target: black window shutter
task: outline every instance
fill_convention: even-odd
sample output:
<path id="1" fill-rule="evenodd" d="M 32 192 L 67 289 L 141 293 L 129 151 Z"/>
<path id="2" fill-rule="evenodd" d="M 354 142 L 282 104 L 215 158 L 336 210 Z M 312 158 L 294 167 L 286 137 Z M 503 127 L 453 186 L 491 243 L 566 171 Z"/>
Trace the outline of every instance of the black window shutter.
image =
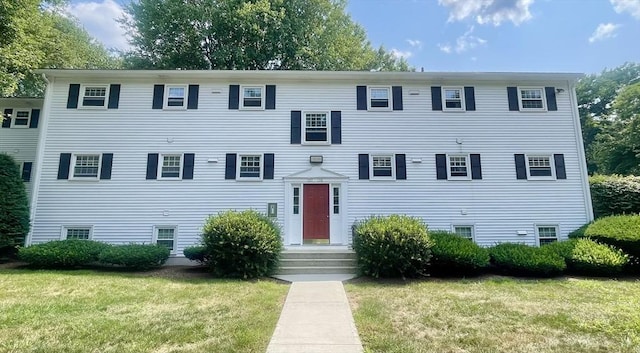
<path id="1" fill-rule="evenodd" d="M 108 109 L 117 109 L 119 106 L 119 100 L 121 85 L 119 84 L 111 84 L 110 87 L 109 92 L 108 105 Z"/>
<path id="2" fill-rule="evenodd" d="M 164 85 L 160 84 L 156 84 L 158 85 L 154 85 L 153 98 L 152 109 L 162 109 L 163 107 L 164 93 Z"/>
<path id="3" fill-rule="evenodd" d="M 265 109 L 270 110 L 276 109 L 276 86 L 274 85 L 267 85 L 266 88 L 266 96 Z"/>
<path id="4" fill-rule="evenodd" d="M 302 121 L 301 111 L 291 111 L 291 134 L 290 138 L 291 144 L 301 144 L 301 125 Z"/>
<path id="5" fill-rule="evenodd" d="M 186 180 L 190 180 L 193 179 L 194 171 L 194 166 L 195 154 L 191 153 L 185 153 L 183 157 L 184 162 L 183 166 L 182 179 Z"/>
<path id="6" fill-rule="evenodd" d="M 393 110 L 403 110 L 403 101 L 402 90 L 402 86 L 393 86 L 392 88 L 393 106 Z"/>
<path id="7" fill-rule="evenodd" d="M 40 111 L 40 109 L 32 109 L 31 116 L 30 125 L 29 123 L 29 128 L 37 128 L 39 123 Z"/>
<path id="8" fill-rule="evenodd" d="M 360 154 L 358 155 L 359 159 L 359 179 L 364 180 L 369 179 L 369 155 L 367 154 Z"/>
<path id="9" fill-rule="evenodd" d="M 527 179 L 527 173 L 526 168 L 525 155 L 523 154 L 514 154 L 515 163 L 516 171 L 516 175 L 517 179 Z"/>
<path id="10" fill-rule="evenodd" d="M 61 153 L 60 155 L 58 172 L 57 179 L 68 179 L 69 177 L 69 171 L 71 159 L 71 154 L 69 153 Z"/>
<path id="11" fill-rule="evenodd" d="M 198 109 L 199 89 L 199 85 L 189 85 L 188 88 L 188 92 L 187 109 Z"/>
<path id="12" fill-rule="evenodd" d="M 3 113 L 2 128 L 10 128 L 11 122 L 11 116 L 13 113 L 13 109 L 6 108 Z"/>
<path id="13" fill-rule="evenodd" d="M 107 179 L 105 180 L 111 179 L 112 165 L 113 157 L 113 153 L 103 153 L 102 156 L 101 164 L 100 179 Z"/>
<path id="14" fill-rule="evenodd" d="M 146 179 L 149 180 L 153 180 L 157 179 L 157 175 L 158 163 L 159 154 L 157 153 L 149 153 L 148 156 L 147 166 Z"/>
<path id="15" fill-rule="evenodd" d="M 557 110 L 556 94 L 555 87 L 545 87 L 545 91 L 547 103 L 547 110 L 550 111 L 557 111 L 558 109 Z"/>
<path id="16" fill-rule="evenodd" d="M 357 110 L 367 110 L 367 87 L 365 86 L 358 86 L 356 87 L 357 93 Z"/>
<path id="17" fill-rule="evenodd" d="M 230 85 L 229 88 L 229 101 L 228 108 L 231 110 L 235 110 L 239 109 L 239 104 L 240 86 L 238 85 Z"/>
<path id="18" fill-rule="evenodd" d="M 509 110 L 512 111 L 519 111 L 519 107 L 518 96 L 517 87 L 507 87 L 508 100 Z"/>
<path id="19" fill-rule="evenodd" d="M 440 86 L 432 86 L 431 89 L 432 111 L 441 111 L 442 109 L 442 91 Z"/>
<path id="20" fill-rule="evenodd" d="M 68 109 L 74 109 L 78 107 L 78 103 L 80 88 L 80 84 L 70 84 L 69 87 L 67 106 Z"/>
<path id="21" fill-rule="evenodd" d="M 236 179 L 236 161 L 237 155 L 232 153 L 228 153 L 230 154 L 226 154 L 225 176 L 225 179 Z"/>
<path id="22" fill-rule="evenodd" d="M 440 180 L 446 180 L 447 178 L 447 167 L 446 154 L 436 154 L 436 165 L 437 179 Z"/>
<path id="23" fill-rule="evenodd" d="M 467 112 L 468 111 L 474 111 L 476 110 L 475 99 L 475 92 L 474 87 L 464 87 L 465 103 Z"/>
<path id="24" fill-rule="evenodd" d="M 25 162 L 23 163 L 22 176 L 22 180 L 25 182 L 29 182 L 31 177 L 32 163 L 33 162 Z"/>
<path id="25" fill-rule="evenodd" d="M 406 170 L 406 155 L 404 154 L 396 154 L 395 156 L 396 170 L 396 179 L 399 180 L 405 180 L 407 179 Z"/>
<path id="26" fill-rule="evenodd" d="M 341 144 L 341 111 L 332 111 L 331 114 L 331 143 L 334 144 Z"/>
<path id="27" fill-rule="evenodd" d="M 472 179 L 482 179 L 481 162 L 480 154 L 470 154 L 471 173 Z"/>
<path id="28" fill-rule="evenodd" d="M 556 178 L 559 179 L 567 179 L 566 174 L 565 163 L 563 154 L 554 154 L 554 158 L 556 173 Z"/>
<path id="29" fill-rule="evenodd" d="M 274 154 L 272 153 L 265 153 L 264 156 L 264 168 L 263 179 L 274 179 Z"/>

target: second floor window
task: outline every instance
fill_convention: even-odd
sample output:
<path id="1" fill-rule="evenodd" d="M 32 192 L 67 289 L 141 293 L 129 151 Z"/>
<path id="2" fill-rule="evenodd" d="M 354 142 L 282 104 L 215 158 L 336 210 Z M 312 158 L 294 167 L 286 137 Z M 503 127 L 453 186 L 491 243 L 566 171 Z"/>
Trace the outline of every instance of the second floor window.
<path id="1" fill-rule="evenodd" d="M 262 93 L 263 91 L 262 87 L 254 86 L 250 87 L 244 86 L 242 88 L 242 108 L 253 109 L 261 109 L 263 106 L 263 97 Z"/>
<path id="2" fill-rule="evenodd" d="M 181 108 L 185 107 L 185 103 L 186 87 L 184 86 L 170 86 L 170 84 L 167 88 L 167 95 L 165 105 L 168 108 Z"/>
<path id="3" fill-rule="evenodd" d="M 107 86 L 85 86 L 82 92 L 82 107 L 106 107 Z"/>
<path id="4" fill-rule="evenodd" d="M 306 113 L 304 120 L 304 126 L 305 130 L 304 133 L 305 143 L 326 143 L 329 141 L 328 136 L 329 132 L 328 125 L 327 113 Z"/>
<path id="5" fill-rule="evenodd" d="M 100 164 L 100 155 L 75 155 L 75 159 L 73 173 L 73 178 L 97 178 L 99 170 Z"/>
<path id="6" fill-rule="evenodd" d="M 162 157 L 161 174 L 160 172 L 161 178 L 180 178 L 181 164 L 181 155 L 163 155 Z"/>

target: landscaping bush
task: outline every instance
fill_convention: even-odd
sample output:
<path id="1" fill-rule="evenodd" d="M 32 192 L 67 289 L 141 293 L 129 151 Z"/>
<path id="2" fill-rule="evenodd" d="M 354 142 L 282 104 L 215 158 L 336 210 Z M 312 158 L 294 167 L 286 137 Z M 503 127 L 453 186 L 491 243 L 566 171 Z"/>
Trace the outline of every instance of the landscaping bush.
<path id="1" fill-rule="evenodd" d="M 20 248 L 18 254 L 19 259 L 26 262 L 32 266 L 42 268 L 74 268 L 92 263 L 97 262 L 99 254 L 104 250 L 111 246 L 98 241 L 70 239 L 72 240 L 61 240 L 38 244 L 27 247 Z"/>
<path id="2" fill-rule="evenodd" d="M 613 276 L 621 274 L 629 264 L 629 259 L 627 255 L 620 250 L 605 244 L 601 244 L 589 239 L 572 239 L 567 241 L 556 242 L 543 246 L 547 250 L 552 251 L 564 258 L 567 265 L 567 273 L 592 276 Z"/>
<path id="3" fill-rule="evenodd" d="M 432 248 L 431 271 L 432 275 L 475 275 L 480 273 L 489 266 L 490 262 L 489 251 L 470 240 L 449 232 L 443 231 L 432 231 L 428 233 L 434 244 Z"/>
<path id="4" fill-rule="evenodd" d="M 622 250 L 628 254 L 640 259 L 640 215 L 621 215 L 619 216 L 610 216 L 599 219 L 589 225 L 585 231 L 584 236 L 590 238 L 599 242 L 611 245 Z"/>
<path id="5" fill-rule="evenodd" d="M 553 277 L 561 274 L 566 268 L 565 260 L 555 252 L 546 250 L 545 247 L 533 247 L 522 244 L 504 243 L 495 246 L 489 249 L 492 263 L 498 271 L 509 275 L 518 276 Z"/>
<path id="6" fill-rule="evenodd" d="M 0 154 L 0 256 L 5 255 L 14 256 L 16 247 L 23 244 L 25 237 L 29 230 L 29 204 L 24 183 L 22 180 L 20 168 L 13 158 L 6 154 Z"/>
<path id="7" fill-rule="evenodd" d="M 586 230 L 590 223 L 588 223 L 574 230 L 568 234 L 568 238 L 572 239 L 583 238 Z"/>
<path id="8" fill-rule="evenodd" d="M 253 210 L 239 211 L 227 211 L 208 218 L 203 228 L 202 241 L 207 253 L 206 264 L 214 275 L 222 277 L 228 277 L 251 278 L 272 275 L 277 268 L 280 254 L 283 247 L 279 227 L 271 219 L 260 213 Z"/>
<path id="9" fill-rule="evenodd" d="M 420 219 L 401 215 L 393 215 L 389 216 L 373 216 L 354 224 L 353 231 L 354 239 L 353 246 L 357 256 L 357 261 L 359 269 L 362 274 L 374 277 L 410 277 L 425 276 L 429 274 L 429 265 L 432 243 L 427 232 L 427 227 Z"/>
<path id="10" fill-rule="evenodd" d="M 203 264 L 207 261 L 206 260 L 207 255 L 205 246 L 192 246 L 184 249 L 183 252 L 186 258 L 190 260 L 199 262 L 199 263 Z"/>
<path id="11" fill-rule="evenodd" d="M 158 267 L 165 263 L 170 254 L 170 250 L 166 246 L 157 244 L 129 244 L 125 245 L 116 245 L 108 247 L 101 252 L 98 257 L 99 261 L 104 264 L 120 266 L 131 269 L 144 270 Z"/>
<path id="12" fill-rule="evenodd" d="M 596 175 L 589 178 L 590 187 L 594 213 L 596 218 L 612 215 L 640 213 L 640 176 L 600 175 Z"/>

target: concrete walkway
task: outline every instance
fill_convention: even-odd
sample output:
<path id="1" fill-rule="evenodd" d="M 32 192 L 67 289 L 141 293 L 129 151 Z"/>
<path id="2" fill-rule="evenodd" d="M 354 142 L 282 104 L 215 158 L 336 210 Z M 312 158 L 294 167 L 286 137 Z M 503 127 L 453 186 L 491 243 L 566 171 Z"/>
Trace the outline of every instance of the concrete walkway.
<path id="1" fill-rule="evenodd" d="M 338 281 L 323 281 L 321 282 L 294 282 L 291 286 L 274 333 L 267 349 L 267 353 L 363 353 L 363 348 L 356 329 L 343 285 Z"/>

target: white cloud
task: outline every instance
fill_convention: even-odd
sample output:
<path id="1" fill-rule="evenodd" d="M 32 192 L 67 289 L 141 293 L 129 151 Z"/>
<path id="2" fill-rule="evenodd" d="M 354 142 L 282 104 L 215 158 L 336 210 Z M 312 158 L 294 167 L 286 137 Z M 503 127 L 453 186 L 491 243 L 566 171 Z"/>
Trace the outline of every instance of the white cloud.
<path id="1" fill-rule="evenodd" d="M 393 48 L 392 48 L 390 52 L 392 56 L 396 58 L 397 59 L 402 58 L 407 59 L 413 55 L 414 54 L 410 51 L 401 51 L 397 49 Z"/>
<path id="2" fill-rule="evenodd" d="M 602 40 L 615 37 L 617 35 L 616 31 L 620 26 L 619 24 L 607 23 L 605 24 L 599 24 L 596 29 L 588 40 L 591 43 Z"/>
<path id="3" fill-rule="evenodd" d="M 635 19 L 640 19 L 640 0 L 610 0 L 611 4 L 614 6 L 614 10 L 618 13 L 629 12 Z"/>
<path id="4" fill-rule="evenodd" d="M 422 47 L 422 43 L 421 41 L 416 39 L 417 40 L 407 39 L 406 42 L 409 43 L 410 46 L 415 47 L 419 49 L 423 48 Z"/>
<path id="5" fill-rule="evenodd" d="M 122 6 L 112 0 L 89 1 L 91 2 L 72 3 L 66 7 L 66 12 L 77 18 L 86 30 L 94 37 L 104 44 L 108 48 L 115 48 L 124 50 L 129 48 L 125 31 L 116 20 L 122 17 L 124 13 Z"/>
<path id="6" fill-rule="evenodd" d="M 474 26 L 471 26 L 465 33 L 456 39 L 455 47 L 448 43 L 444 44 L 438 44 L 439 49 L 444 52 L 448 54 L 454 51 L 457 53 L 462 53 L 487 43 L 487 40 L 480 38 L 476 36 L 472 35 L 474 31 Z"/>
<path id="7" fill-rule="evenodd" d="M 475 19 L 479 24 L 484 24 L 491 23 L 498 27 L 502 22 L 509 21 L 517 25 L 529 20 L 532 18 L 529 8 L 536 0 L 438 0 L 439 4 L 450 9 L 449 21 L 459 21 L 470 17 Z"/>

